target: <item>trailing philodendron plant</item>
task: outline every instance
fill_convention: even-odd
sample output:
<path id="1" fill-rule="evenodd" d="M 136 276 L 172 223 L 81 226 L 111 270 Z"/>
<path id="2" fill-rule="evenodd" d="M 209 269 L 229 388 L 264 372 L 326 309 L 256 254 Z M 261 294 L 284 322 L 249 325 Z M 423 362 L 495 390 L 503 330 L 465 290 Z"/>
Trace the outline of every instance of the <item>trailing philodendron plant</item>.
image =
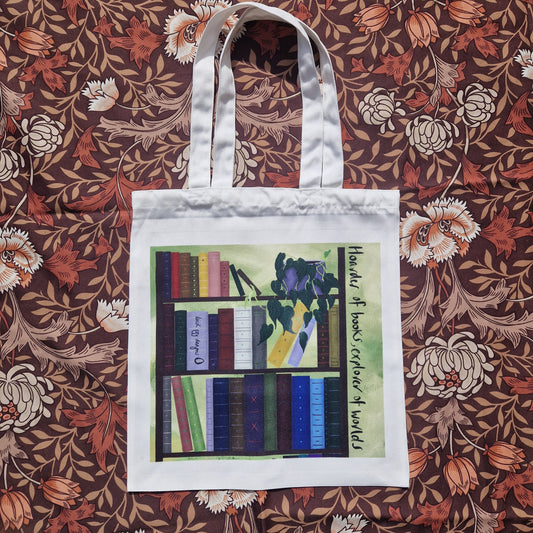
<path id="1" fill-rule="evenodd" d="M 304 328 L 308 326 L 309 322 L 314 318 L 318 324 L 324 324 L 328 311 L 335 304 L 335 295 L 330 294 L 331 290 L 339 287 L 339 282 L 333 274 L 326 271 L 326 259 L 330 253 L 329 249 L 324 254 L 322 259 L 317 261 L 307 261 L 302 258 L 295 259 L 286 257 L 286 253 L 279 253 L 275 261 L 276 279 L 271 282 L 271 289 L 277 297 L 269 300 L 267 304 L 267 310 L 272 323 L 267 323 L 262 326 L 260 337 L 260 342 L 266 341 L 272 334 L 279 321 L 284 332 L 299 333 L 293 329 L 293 321 L 296 305 L 300 302 L 304 309 L 303 318 Z M 299 334 L 299 341 L 301 346 L 304 350 L 308 341 L 308 334 L 302 330 Z"/>

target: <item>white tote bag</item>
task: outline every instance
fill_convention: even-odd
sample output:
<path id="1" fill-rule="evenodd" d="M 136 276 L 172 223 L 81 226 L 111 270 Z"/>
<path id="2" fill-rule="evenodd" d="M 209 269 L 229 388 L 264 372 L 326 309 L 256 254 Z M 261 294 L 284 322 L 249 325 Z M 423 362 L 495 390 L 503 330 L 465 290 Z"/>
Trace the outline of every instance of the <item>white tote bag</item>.
<path id="1" fill-rule="evenodd" d="M 342 190 L 343 155 L 334 76 L 327 52 L 315 33 L 297 19 L 278 9 L 246 2 L 222 10 L 211 19 L 200 43 L 194 67 L 188 190 L 134 192 L 131 247 L 128 409 L 128 491 L 155 491 L 214 489 L 263 489 L 304 486 L 349 485 L 408 486 L 408 474 L 399 296 L 399 195 L 398 191 Z M 302 96 L 302 148 L 299 189 L 232 188 L 235 136 L 235 96 L 229 45 L 239 25 L 229 34 L 220 59 L 217 113 L 213 140 L 214 59 L 219 33 L 227 17 L 242 9 L 241 21 L 265 18 L 287 22 L 297 29 L 299 73 Z M 315 68 L 310 38 L 319 49 L 321 85 Z"/>

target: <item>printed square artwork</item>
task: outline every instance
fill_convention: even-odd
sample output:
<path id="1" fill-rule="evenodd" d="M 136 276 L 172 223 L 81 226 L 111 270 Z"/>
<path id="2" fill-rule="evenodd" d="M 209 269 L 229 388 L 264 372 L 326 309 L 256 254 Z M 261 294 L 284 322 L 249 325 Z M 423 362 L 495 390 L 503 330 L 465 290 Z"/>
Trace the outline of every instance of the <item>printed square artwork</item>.
<path id="1" fill-rule="evenodd" d="M 385 446 L 380 243 L 308 243 L 304 244 L 151 247 L 150 252 L 151 336 L 151 460 L 155 462 L 201 459 L 252 459 L 314 457 L 385 457 Z"/>

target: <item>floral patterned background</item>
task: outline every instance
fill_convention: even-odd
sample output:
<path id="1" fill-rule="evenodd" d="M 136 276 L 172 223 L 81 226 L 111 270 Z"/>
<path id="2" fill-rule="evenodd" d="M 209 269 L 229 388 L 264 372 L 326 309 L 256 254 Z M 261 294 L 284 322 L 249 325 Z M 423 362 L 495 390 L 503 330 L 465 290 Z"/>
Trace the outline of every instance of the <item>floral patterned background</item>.
<path id="1" fill-rule="evenodd" d="M 128 306 L 128 252 L 132 191 L 186 185 L 191 67 L 199 37 L 212 14 L 226 5 L 224 1 L 2 0 L 0 20 L 0 518 L 4 529 L 32 532 L 219 531 L 226 533 L 329 533 L 443 531 L 483 533 L 533 530 L 533 229 L 532 0 L 276 0 L 270 3 L 295 14 L 316 30 L 331 53 L 336 70 L 345 154 L 345 187 L 401 189 L 401 258 L 406 397 L 411 484 L 407 491 L 394 488 L 303 488 L 255 492 L 231 491 L 130 494 L 126 492 L 126 392 Z M 293 32 L 284 25 L 248 23 L 233 52 L 239 92 L 235 186 L 297 186 L 300 118 Z"/>

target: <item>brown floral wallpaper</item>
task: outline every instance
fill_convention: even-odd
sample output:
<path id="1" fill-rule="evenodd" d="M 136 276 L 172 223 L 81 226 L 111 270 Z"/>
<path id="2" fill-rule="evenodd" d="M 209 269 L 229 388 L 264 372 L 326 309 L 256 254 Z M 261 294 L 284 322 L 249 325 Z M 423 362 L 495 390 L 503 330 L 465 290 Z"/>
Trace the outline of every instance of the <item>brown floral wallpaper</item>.
<path id="1" fill-rule="evenodd" d="M 0 13 L 0 519 L 4 530 L 53 533 L 116 532 L 332 533 L 385 532 L 527 532 L 533 530 L 533 197 L 531 189 L 533 174 L 533 2 L 485 0 L 276 0 L 272 4 L 294 14 L 315 29 L 330 50 L 336 71 L 345 153 L 345 186 L 355 188 L 400 188 L 402 195 L 401 252 L 405 378 L 411 484 L 409 489 L 330 487 L 248 492 L 234 490 L 143 494 L 126 493 L 126 409 L 129 239 L 132 191 L 186 185 L 191 69 L 199 37 L 212 14 L 226 5 L 226 1 L 3 0 Z M 239 88 L 235 186 L 294 187 L 298 182 L 300 117 L 293 32 L 283 25 L 249 23 L 234 47 L 234 66 Z"/>

